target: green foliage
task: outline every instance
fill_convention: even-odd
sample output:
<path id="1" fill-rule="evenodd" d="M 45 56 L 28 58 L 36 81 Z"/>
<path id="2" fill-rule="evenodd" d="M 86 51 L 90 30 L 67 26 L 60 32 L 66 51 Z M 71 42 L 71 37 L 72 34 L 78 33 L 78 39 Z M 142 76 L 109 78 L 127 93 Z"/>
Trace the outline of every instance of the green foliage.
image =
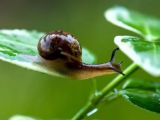
<path id="1" fill-rule="evenodd" d="M 160 57 L 160 42 L 150 42 L 146 41 L 141 38 L 134 37 L 130 36 L 119 36 L 115 38 L 115 42 L 118 47 L 131 59 L 142 68 L 150 74 L 154 76 L 160 76 L 160 61 L 159 63 Z"/>
<path id="2" fill-rule="evenodd" d="M 137 79 L 134 79 L 130 80 L 126 81 L 126 82 L 123 86 L 123 90 L 121 91 L 120 92 L 121 95 L 125 97 L 124 98 L 128 100 L 134 104 L 148 110 L 155 112 L 160 113 L 160 83 L 158 82 L 145 81 Z"/>
<path id="3" fill-rule="evenodd" d="M 39 60 L 38 57 L 37 45 L 38 41 L 43 35 L 45 33 L 34 31 L 20 30 L 16 29 L 14 30 L 0 30 L 0 59 L 4 61 L 12 63 L 22 67 L 37 71 L 44 73 L 45 73 L 58 76 L 62 76 L 62 75 L 53 70 L 50 70 L 42 65 Z M 83 48 L 82 51 L 83 51 L 82 60 L 83 61 L 86 63 L 93 63 L 95 59 L 93 55 L 87 49 Z"/>
<path id="4" fill-rule="evenodd" d="M 159 40 L 160 38 L 160 20 L 155 18 L 151 16 L 145 15 L 135 11 L 128 9 L 124 7 L 117 6 L 110 9 L 105 12 L 105 16 L 108 21 L 116 25 L 131 31 L 137 33 L 143 37 L 144 37 L 144 39 L 148 41 L 152 41 Z"/>
<path id="5" fill-rule="evenodd" d="M 160 61 L 159 63 L 160 57 L 160 20 L 150 16 L 144 15 L 135 11 L 127 9 L 123 7 L 113 7 L 105 12 L 105 16 L 108 21 L 116 25 L 131 31 L 137 33 L 141 36 L 141 38 L 130 36 L 119 36 L 115 37 L 114 41 L 117 46 L 135 63 L 145 70 L 145 71 L 154 76 L 160 76 Z M 134 104 L 148 110 L 153 111 L 159 113 L 160 111 L 160 84 L 159 82 L 155 82 L 143 81 L 139 79 L 138 80 L 134 79 L 136 80 L 128 80 L 123 86 L 123 90 L 120 91 L 120 94 L 125 97 L 124 98 L 128 100 Z"/>
<path id="6" fill-rule="evenodd" d="M 128 56 L 137 64 L 146 71 L 152 75 L 156 76 L 160 76 L 160 61 L 159 63 L 160 57 L 160 40 L 159 42 L 160 34 L 160 20 L 154 18 L 146 15 L 141 14 L 132 10 L 129 10 L 123 7 L 113 7 L 105 12 L 105 16 L 107 20 L 108 20 L 112 23 L 123 28 L 130 30 L 141 35 L 144 38 L 140 38 L 129 36 L 119 36 L 115 38 L 115 42 L 118 47 Z"/>

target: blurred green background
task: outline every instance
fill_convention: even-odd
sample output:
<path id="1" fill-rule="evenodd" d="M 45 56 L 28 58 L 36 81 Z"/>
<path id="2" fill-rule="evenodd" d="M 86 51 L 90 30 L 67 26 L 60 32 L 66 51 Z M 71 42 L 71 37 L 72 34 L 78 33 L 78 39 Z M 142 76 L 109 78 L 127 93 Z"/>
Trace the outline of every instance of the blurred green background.
<path id="1" fill-rule="evenodd" d="M 113 25 L 106 21 L 103 14 L 106 9 L 115 5 L 123 5 L 132 9 L 138 10 L 138 11 L 156 16 L 160 16 L 160 0 L 11 0 L 0 0 L 0 29 L 6 29 L 23 28 L 31 30 L 36 30 L 46 32 L 60 29 L 71 33 L 77 37 L 82 46 L 86 47 L 97 56 L 97 63 L 100 63 L 109 60 L 111 52 L 116 46 L 114 45 L 113 38 L 117 35 L 134 35 L 134 34 Z M 86 102 L 93 89 L 93 85 L 92 80 L 78 81 L 56 77 L 24 69 L 4 62 L 0 62 L 0 120 L 7 120 L 11 115 L 19 114 L 31 116 L 48 120 L 53 119 L 68 119 L 72 117 Z M 141 119 L 150 120 L 160 120 L 160 115 L 152 112 L 149 112 L 134 106 L 121 98 L 109 104 L 101 104 L 100 108 L 97 113 L 90 117 L 89 120 L 93 119 L 122 120 L 143 120 Z M 98 89 L 100 89 L 115 77 L 117 75 L 112 75 L 110 76 L 96 77 Z M 157 81 L 160 78 L 154 78 L 150 76 L 142 70 L 138 70 L 132 77 L 136 78 L 140 78 Z M 131 62 L 123 53 L 119 52 L 116 57 L 116 61 L 124 61 L 123 69 L 128 66 Z"/>

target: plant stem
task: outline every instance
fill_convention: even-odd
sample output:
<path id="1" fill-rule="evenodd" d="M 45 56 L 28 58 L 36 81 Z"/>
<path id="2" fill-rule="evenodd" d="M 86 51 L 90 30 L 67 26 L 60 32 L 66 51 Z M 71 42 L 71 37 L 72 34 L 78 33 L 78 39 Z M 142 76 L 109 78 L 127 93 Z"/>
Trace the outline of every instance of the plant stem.
<path id="1" fill-rule="evenodd" d="M 101 99 L 102 101 L 104 97 L 117 86 L 124 80 L 130 76 L 132 74 L 138 69 L 138 66 L 134 63 L 133 63 L 128 67 L 124 70 L 124 72 L 125 76 L 121 75 L 119 75 L 115 78 L 101 90 L 99 95 L 95 96 L 95 94 L 82 109 L 76 114 L 74 115 L 76 116 L 73 116 L 72 120 L 81 120 L 85 118 L 87 114 L 88 113 L 96 108 L 96 107 L 101 101 Z"/>

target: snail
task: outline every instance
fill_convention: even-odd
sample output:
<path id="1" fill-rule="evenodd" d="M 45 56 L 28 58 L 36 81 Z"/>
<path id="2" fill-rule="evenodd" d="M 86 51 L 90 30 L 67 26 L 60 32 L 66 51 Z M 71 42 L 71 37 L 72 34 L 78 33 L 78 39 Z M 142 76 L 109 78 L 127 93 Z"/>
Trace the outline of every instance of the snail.
<path id="1" fill-rule="evenodd" d="M 86 79 L 94 77 L 103 75 L 108 74 L 116 73 L 117 72 L 123 75 L 124 75 L 122 71 L 121 70 L 121 63 L 115 64 L 117 63 L 113 63 L 113 61 L 115 54 L 118 49 L 119 48 L 114 49 L 112 53 L 112 55 L 110 61 L 103 64 L 89 64 L 83 63 L 82 58 L 82 54 L 81 47 L 77 39 L 70 34 L 62 31 L 55 31 L 47 34 L 40 38 L 39 42 L 38 43 L 38 48 L 39 56 L 43 65 L 48 68 L 51 69 L 53 69 L 62 74 L 66 76 L 73 77 L 71 78 L 78 79 Z"/>

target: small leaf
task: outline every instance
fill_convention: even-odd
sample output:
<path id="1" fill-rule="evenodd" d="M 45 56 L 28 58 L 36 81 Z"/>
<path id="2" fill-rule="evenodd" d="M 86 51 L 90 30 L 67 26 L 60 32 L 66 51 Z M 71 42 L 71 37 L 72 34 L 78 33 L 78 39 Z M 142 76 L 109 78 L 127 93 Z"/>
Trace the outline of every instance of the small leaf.
<path id="1" fill-rule="evenodd" d="M 138 89 L 150 91 L 154 91 L 158 92 L 160 89 L 160 82 L 147 81 L 134 79 L 129 79 L 131 80 L 128 80 L 124 83 L 122 88 L 125 89 Z"/>
<path id="2" fill-rule="evenodd" d="M 31 117 L 19 115 L 15 115 L 10 118 L 8 119 L 11 120 L 39 120 L 41 119 L 36 119 Z"/>
<path id="3" fill-rule="evenodd" d="M 41 32 L 34 31 L 20 30 L 16 29 L 14 30 L 0 30 L 0 59 L 7 62 L 15 64 L 22 67 L 48 74 L 59 76 L 63 76 L 62 74 L 57 72 L 58 71 L 51 70 L 41 64 L 38 58 L 37 44 L 39 39 L 45 34 Z M 82 52 L 83 50 L 84 54 L 82 54 L 82 60 L 84 60 L 84 62 L 91 63 L 93 63 L 95 60 L 94 56 L 88 50 L 84 48 L 82 48 Z"/>
<path id="4" fill-rule="evenodd" d="M 130 36 L 117 36 L 114 41 L 117 46 L 131 59 L 142 68 L 147 72 L 150 74 L 154 76 L 160 76 L 160 61 L 159 63 L 160 57 L 160 42 L 156 42 L 150 43 L 152 42 L 145 41 L 141 38 L 134 37 Z"/>
<path id="5" fill-rule="evenodd" d="M 83 48 L 82 51 L 83 55 L 82 56 L 82 61 L 85 63 L 90 64 L 95 62 L 96 61 L 94 55 L 91 53 L 85 48 Z"/>
<path id="6" fill-rule="evenodd" d="M 129 9 L 127 9 L 124 7 L 117 6 L 109 9 L 105 12 L 105 18 L 110 22 L 118 26 L 134 32 L 139 34 L 139 35 L 143 36 L 145 40 L 152 41 L 159 40 L 160 38 L 160 19 L 154 18 L 155 17 L 145 15 Z"/>
<path id="7" fill-rule="evenodd" d="M 129 80 L 124 84 L 123 89 L 120 93 L 123 97 L 131 102 L 136 105 L 145 109 L 155 112 L 160 113 L 160 83 L 158 82 L 145 81 L 132 79 L 133 80 Z"/>

